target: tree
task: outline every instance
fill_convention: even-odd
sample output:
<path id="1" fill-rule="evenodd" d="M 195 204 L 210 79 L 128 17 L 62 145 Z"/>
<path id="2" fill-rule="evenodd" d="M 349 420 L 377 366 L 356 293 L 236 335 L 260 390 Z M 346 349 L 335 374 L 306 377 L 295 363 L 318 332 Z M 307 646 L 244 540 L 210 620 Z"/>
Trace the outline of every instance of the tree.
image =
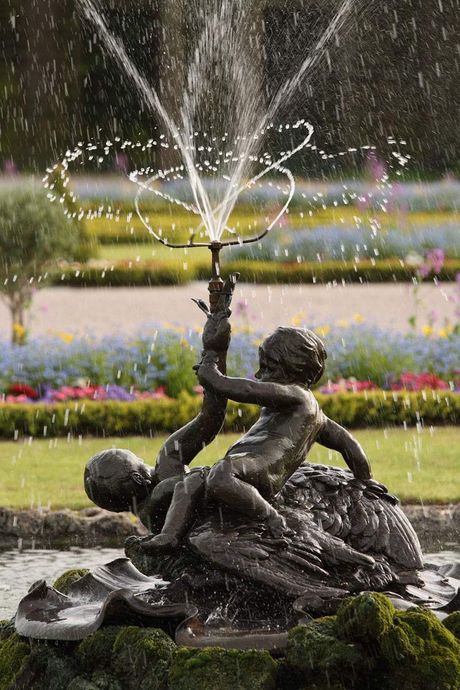
<path id="1" fill-rule="evenodd" d="M 25 343 L 26 331 L 25 317 L 32 301 L 34 289 L 44 284 L 46 270 L 59 260 L 71 260 L 79 256 L 80 246 L 80 235 L 74 222 L 66 217 L 59 203 L 53 204 L 48 200 L 43 189 L 33 186 L 14 191 L 3 191 L 0 195 L 0 289 L 10 309 L 12 320 L 12 343 L 19 345 Z"/>

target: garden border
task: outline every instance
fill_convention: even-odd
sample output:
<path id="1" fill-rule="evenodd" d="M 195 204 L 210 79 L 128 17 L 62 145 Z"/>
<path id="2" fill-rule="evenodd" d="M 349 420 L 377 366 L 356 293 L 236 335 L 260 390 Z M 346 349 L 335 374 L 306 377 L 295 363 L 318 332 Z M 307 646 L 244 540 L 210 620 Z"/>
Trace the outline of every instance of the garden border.
<path id="1" fill-rule="evenodd" d="M 202 403 L 201 397 L 183 393 L 176 399 L 152 400 L 128 402 L 79 400 L 53 404 L 0 404 L 0 439 L 10 440 L 25 436 L 40 438 L 79 435 L 108 436 L 143 435 L 169 433 L 184 425 L 197 414 Z M 460 419 L 460 394 L 449 391 L 426 390 L 418 392 L 392 391 L 366 391 L 358 393 L 315 394 L 320 406 L 328 417 L 349 428 L 365 428 L 422 424 L 427 425 L 457 425 Z M 259 413 L 258 406 L 229 402 L 224 431 L 242 431 L 254 423 Z"/>
<path id="2" fill-rule="evenodd" d="M 417 273 L 417 267 L 411 266 L 398 259 L 381 261 L 363 260 L 358 263 L 341 261 L 289 263 L 244 260 L 230 261 L 225 264 L 226 273 L 238 272 L 241 276 L 241 282 L 269 284 L 296 284 L 349 283 L 413 282 L 422 280 Z M 209 280 L 209 264 L 204 262 L 191 263 L 185 271 L 181 263 L 171 265 L 167 262 L 120 262 L 102 268 L 89 265 L 71 266 L 49 273 L 48 282 L 55 286 L 86 287 L 120 287 L 163 286 L 185 284 L 194 280 Z M 460 270 L 460 260 L 449 258 L 435 278 L 441 281 L 454 281 Z M 427 282 L 433 281 L 433 274 L 422 279 Z"/>

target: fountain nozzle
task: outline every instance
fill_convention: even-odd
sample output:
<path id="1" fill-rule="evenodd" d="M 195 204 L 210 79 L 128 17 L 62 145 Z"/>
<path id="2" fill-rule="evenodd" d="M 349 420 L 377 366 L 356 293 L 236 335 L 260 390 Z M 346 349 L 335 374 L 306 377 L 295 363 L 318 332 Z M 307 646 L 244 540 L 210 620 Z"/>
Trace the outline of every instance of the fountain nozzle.
<path id="1" fill-rule="evenodd" d="M 213 241 L 208 245 L 212 256 L 212 261 L 211 278 L 208 285 L 210 309 L 211 313 L 215 310 L 224 284 L 220 274 L 220 251 L 224 245 L 218 241 Z"/>

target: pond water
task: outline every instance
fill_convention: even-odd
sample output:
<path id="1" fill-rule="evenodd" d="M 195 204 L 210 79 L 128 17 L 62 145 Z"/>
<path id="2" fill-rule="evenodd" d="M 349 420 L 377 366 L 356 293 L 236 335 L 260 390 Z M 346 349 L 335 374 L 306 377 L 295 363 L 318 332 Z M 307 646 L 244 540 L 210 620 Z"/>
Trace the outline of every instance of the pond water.
<path id="1" fill-rule="evenodd" d="M 33 583 L 44 578 L 48 584 L 52 584 L 56 578 L 66 570 L 76 568 L 91 568 L 124 556 L 122 549 L 106 548 L 80 549 L 74 548 L 67 550 L 26 550 L 22 552 L 15 550 L 0 552 L 0 620 L 9 618 L 15 613 L 19 600 L 26 594 Z"/>
<path id="2" fill-rule="evenodd" d="M 75 548 L 67 550 L 50 550 L 6 551 L 0 552 L 0 620 L 9 618 L 14 615 L 19 601 L 27 592 L 32 584 L 38 580 L 45 579 L 50 585 L 61 574 L 66 570 L 74 568 L 91 568 L 124 556 L 122 549 L 106 548 L 80 549 Z M 429 564 L 440 565 L 447 563 L 460 563 L 460 544 L 448 544 L 446 550 L 435 553 L 425 553 L 425 562 Z"/>

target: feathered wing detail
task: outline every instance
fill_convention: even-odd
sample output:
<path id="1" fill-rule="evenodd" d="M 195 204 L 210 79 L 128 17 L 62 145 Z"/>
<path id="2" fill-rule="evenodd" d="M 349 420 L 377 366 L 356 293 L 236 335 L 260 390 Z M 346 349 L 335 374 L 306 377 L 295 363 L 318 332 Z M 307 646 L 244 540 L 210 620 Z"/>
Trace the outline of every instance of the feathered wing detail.
<path id="1" fill-rule="evenodd" d="M 324 567 L 321 557 L 321 547 L 312 534 L 309 544 L 299 542 L 287 544 L 282 540 L 274 539 L 251 526 L 240 525 L 217 530 L 215 522 L 211 520 L 192 531 L 188 539 L 190 544 L 208 561 L 228 571 L 246 579 L 258 581 L 282 592 L 297 597 L 308 592 L 315 593 L 319 601 L 323 599 L 344 597 L 348 590 L 329 586 L 330 574 Z"/>
<path id="2" fill-rule="evenodd" d="M 422 555 L 418 538 L 409 521 L 400 507 L 397 499 L 386 491 L 384 487 L 373 480 L 362 482 L 354 478 L 351 472 L 338 468 L 321 465 L 304 464 L 298 469 L 283 488 L 279 498 L 280 502 L 290 506 L 309 510 L 315 521 L 326 532 L 343 540 L 362 553 L 385 556 L 397 566 L 404 569 L 417 569 L 422 567 Z"/>

